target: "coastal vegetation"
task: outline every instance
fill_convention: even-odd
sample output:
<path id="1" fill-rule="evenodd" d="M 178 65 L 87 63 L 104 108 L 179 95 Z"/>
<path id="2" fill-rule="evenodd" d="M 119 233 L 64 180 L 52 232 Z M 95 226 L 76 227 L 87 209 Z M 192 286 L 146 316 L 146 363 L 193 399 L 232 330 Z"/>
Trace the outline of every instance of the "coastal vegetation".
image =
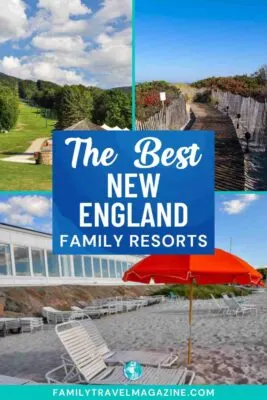
<path id="1" fill-rule="evenodd" d="M 144 82 L 136 85 L 136 118 L 140 121 L 145 120 L 156 113 L 159 112 L 162 107 L 162 103 L 160 100 L 160 92 L 166 92 L 166 97 L 165 106 L 168 106 L 173 100 L 178 98 L 181 92 L 179 88 L 165 81 L 152 81 L 150 82 Z"/>
<path id="2" fill-rule="evenodd" d="M 195 299 L 211 299 L 211 294 L 216 298 L 220 298 L 224 294 L 230 295 L 232 294 L 236 296 L 245 296 L 251 294 L 251 290 L 245 287 L 243 288 L 227 285 L 204 285 L 198 286 L 194 285 L 194 291 L 193 291 Z M 153 293 L 153 295 L 160 295 L 171 296 L 171 294 L 175 295 L 179 297 L 189 298 L 189 292 L 190 290 L 189 285 L 169 285 L 164 287 Z"/>
<path id="3" fill-rule="evenodd" d="M 199 89 L 201 88 L 212 89 L 218 89 L 236 94 L 247 97 L 252 97 L 259 101 L 264 101 L 267 97 L 267 65 L 263 65 L 254 73 L 250 75 L 238 75 L 226 77 L 211 77 L 201 80 L 192 83 L 192 86 Z"/>

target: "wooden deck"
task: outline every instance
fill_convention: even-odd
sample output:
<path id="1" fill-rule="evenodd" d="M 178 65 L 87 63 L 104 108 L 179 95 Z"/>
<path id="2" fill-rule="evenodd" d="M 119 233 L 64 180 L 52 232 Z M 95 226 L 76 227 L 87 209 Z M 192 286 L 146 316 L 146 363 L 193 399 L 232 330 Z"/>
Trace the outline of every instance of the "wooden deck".
<path id="1" fill-rule="evenodd" d="M 215 190 L 240 191 L 244 190 L 245 183 L 244 176 L 244 156 L 231 119 L 226 115 L 210 105 L 201 103 L 193 103 L 191 108 L 196 119 L 192 123 L 188 125 L 187 130 L 211 130 L 215 132 Z"/>

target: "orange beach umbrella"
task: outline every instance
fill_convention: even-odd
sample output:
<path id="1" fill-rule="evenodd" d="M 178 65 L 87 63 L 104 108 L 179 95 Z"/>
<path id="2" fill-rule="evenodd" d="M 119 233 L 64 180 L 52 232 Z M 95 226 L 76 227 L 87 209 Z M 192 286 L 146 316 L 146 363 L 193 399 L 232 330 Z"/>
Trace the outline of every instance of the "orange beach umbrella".
<path id="1" fill-rule="evenodd" d="M 158 284 L 162 283 L 167 284 L 190 284 L 190 290 L 189 325 L 188 352 L 188 365 L 191 361 L 191 337 L 192 315 L 193 283 L 200 285 L 225 284 L 235 284 L 246 285 L 263 286 L 263 278 L 261 274 L 245 261 L 234 255 L 220 249 L 215 249 L 214 255 L 154 255 L 146 257 L 125 272 L 122 280 L 148 284 L 152 281 Z"/>

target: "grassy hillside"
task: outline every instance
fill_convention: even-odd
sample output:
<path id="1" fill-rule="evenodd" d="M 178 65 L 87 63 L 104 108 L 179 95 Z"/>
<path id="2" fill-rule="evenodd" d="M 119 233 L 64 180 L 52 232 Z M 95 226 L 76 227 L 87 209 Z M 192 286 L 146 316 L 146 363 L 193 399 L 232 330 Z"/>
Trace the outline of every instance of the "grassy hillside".
<path id="1" fill-rule="evenodd" d="M 15 128 L 11 130 L 8 134 L 0 134 L 0 190 L 7 191 L 35 190 L 36 191 L 50 191 L 51 187 L 52 171 L 50 166 L 43 165 L 25 164 L 12 162 L 2 161 L 1 158 L 4 158 L 13 153 L 23 153 L 31 144 L 35 139 L 39 138 L 50 137 L 56 121 L 49 119 L 46 123 L 46 120 L 39 112 L 37 108 L 31 107 L 25 103 L 20 103 L 20 112 L 18 121 Z"/>
<path id="2" fill-rule="evenodd" d="M 55 124 L 55 120 L 48 119 L 47 124 L 45 118 L 41 115 L 36 107 L 32 107 L 26 104 L 21 102 L 19 108 L 19 116 L 18 121 L 15 128 L 14 128 L 7 134 L 0 134 L 0 154 L 11 153 L 23 153 L 31 144 L 35 139 L 43 137 L 50 137 Z"/>
<path id="3" fill-rule="evenodd" d="M 52 170 L 51 166 L 43 165 L 26 164 L 11 162 L 1 161 L 0 157 L 0 191 L 52 191 Z"/>

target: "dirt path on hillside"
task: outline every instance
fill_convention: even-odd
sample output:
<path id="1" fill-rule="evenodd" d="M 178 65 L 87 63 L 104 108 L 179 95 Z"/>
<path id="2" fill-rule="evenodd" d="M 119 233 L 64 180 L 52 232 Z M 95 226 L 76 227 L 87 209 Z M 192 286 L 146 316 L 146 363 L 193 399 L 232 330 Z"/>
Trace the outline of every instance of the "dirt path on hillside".
<path id="1" fill-rule="evenodd" d="M 5 161 L 22 163 L 31 164 L 35 164 L 35 160 L 33 160 L 33 154 L 36 152 L 40 151 L 41 147 L 45 140 L 49 139 L 47 138 L 39 138 L 34 140 L 28 148 L 23 154 L 19 154 L 7 157 L 8 158 L 4 158 L 0 161 Z"/>

